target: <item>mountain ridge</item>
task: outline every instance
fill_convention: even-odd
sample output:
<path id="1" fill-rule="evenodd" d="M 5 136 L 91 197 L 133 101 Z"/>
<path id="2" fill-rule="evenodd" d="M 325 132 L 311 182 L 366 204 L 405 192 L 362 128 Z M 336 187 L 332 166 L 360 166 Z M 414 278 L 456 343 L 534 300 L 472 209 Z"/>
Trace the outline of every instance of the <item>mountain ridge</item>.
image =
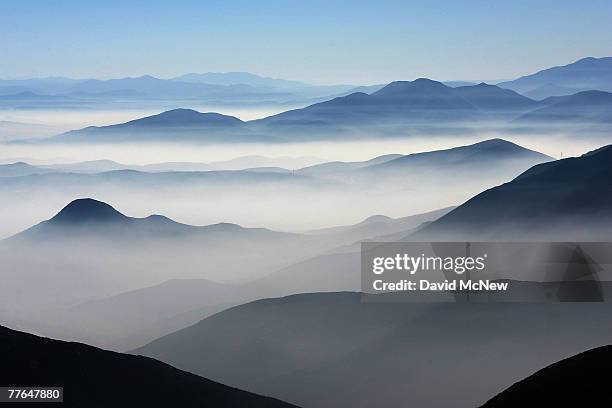
<path id="1" fill-rule="evenodd" d="M 220 407 L 248 406 L 253 407 L 290 407 L 295 406 L 275 399 L 250 393 L 226 386 L 178 369 L 150 358 L 110 352 L 80 343 L 73 343 L 39 337 L 16 331 L 0 326 L 0 342 L 3 352 L 3 369 L 0 375 L 0 382 L 17 386 L 25 386 L 40 385 L 65 387 L 63 407 L 100 407 L 104 406 L 125 407 L 143 406 L 152 407 L 164 407 L 178 404 L 183 407 L 199 407 L 213 404 Z M 112 393 L 107 391 L 113 389 Z"/>

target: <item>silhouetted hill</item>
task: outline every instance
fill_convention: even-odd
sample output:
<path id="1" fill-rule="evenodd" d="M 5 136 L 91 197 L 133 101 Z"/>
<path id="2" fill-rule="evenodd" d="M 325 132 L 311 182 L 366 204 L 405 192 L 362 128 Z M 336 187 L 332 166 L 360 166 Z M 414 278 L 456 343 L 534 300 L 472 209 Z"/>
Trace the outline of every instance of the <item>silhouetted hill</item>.
<path id="1" fill-rule="evenodd" d="M 470 145 L 447 149 L 428 152 L 410 154 L 378 164 L 369 167 L 366 171 L 394 168 L 398 166 L 402 166 L 425 165 L 433 168 L 437 166 L 473 166 L 497 163 L 498 165 L 505 160 L 513 160 L 546 161 L 552 160 L 552 158 L 536 151 L 530 150 L 511 142 L 497 138 L 480 142 Z"/>
<path id="2" fill-rule="evenodd" d="M 55 216 L 0 242 L 0 257 L 6 267 L 0 292 L 0 310 L 10 310 L 13 316 L 36 322 L 39 330 L 51 326 L 40 319 L 41 312 L 30 314 L 33 310 L 57 311 L 66 310 L 80 303 L 159 284 L 170 279 L 198 279 L 230 283 L 256 279 L 273 271 L 328 250 L 335 245 L 334 237 L 319 237 L 279 232 L 261 228 L 246 228 L 235 224 L 225 223 L 197 226 L 182 224 L 160 215 L 153 215 L 143 218 L 127 217 L 103 202 L 83 198 L 70 203 Z M 112 320 L 105 322 L 111 329 L 104 331 L 102 321 L 99 325 L 99 335 L 92 339 L 80 323 L 66 328 L 62 331 L 41 331 L 57 337 L 87 339 L 95 344 L 107 346 L 118 339 L 111 327 L 116 326 Z M 224 298 L 204 297 L 198 307 L 229 302 L 239 297 L 237 290 Z"/>
<path id="3" fill-rule="evenodd" d="M 459 110 L 472 111 L 474 107 L 456 94 L 453 88 L 447 86 L 439 82 L 424 78 L 420 78 L 413 81 L 398 81 L 392 82 L 378 91 L 374 92 L 371 96 L 383 103 L 389 104 L 393 103 L 402 106 L 402 105 L 416 110 Z"/>
<path id="4" fill-rule="evenodd" d="M 587 57 L 567 65 L 554 67 L 540 71 L 536 73 L 498 84 L 501 87 L 511 89 L 524 94 L 537 91 L 540 97 L 567 95 L 586 90 L 599 90 L 612 92 L 612 57 L 597 58 Z M 550 92 L 544 92 L 543 87 L 547 87 Z"/>
<path id="5" fill-rule="evenodd" d="M 74 200 L 65 207 L 56 215 L 48 221 L 51 224 L 69 224 L 89 223 L 128 222 L 129 218 L 122 214 L 106 203 L 92 199 L 88 198 Z"/>
<path id="6" fill-rule="evenodd" d="M 580 157 L 564 159 L 538 165 L 528 170 L 510 182 L 490 189 L 476 196 L 415 234 L 411 239 L 452 239 L 452 237 L 470 239 L 498 239 L 524 237 L 547 237 L 556 241 L 575 240 L 596 240 L 610 237 L 610 229 L 612 217 L 612 148 L 608 146 Z"/>
<path id="7" fill-rule="evenodd" d="M 153 359 L 111 352 L 78 343 L 71 343 L 40 337 L 0 327 L 0 346 L 4 368 L 0 372 L 0 383 L 15 386 L 64 386 L 64 407 L 167 407 L 171 406 L 190 407 L 287 407 L 292 406 L 281 401 L 253 394 L 223 385 L 174 368 Z"/>
<path id="8" fill-rule="evenodd" d="M 101 238 L 109 238 L 115 240 L 130 240 L 137 237 L 147 240 L 154 240 L 161 237 L 176 237 L 187 236 L 192 238 L 217 237 L 230 238 L 240 235 L 253 237 L 264 238 L 286 237 L 292 235 L 259 228 L 244 228 L 238 225 L 229 223 L 221 223 L 204 226 L 195 226 L 179 223 L 161 215 L 152 215 L 142 218 L 127 217 L 106 203 L 90 198 L 73 200 L 53 217 L 34 226 L 16 235 L 8 240 L 31 239 L 45 239 L 57 233 L 56 240 L 76 238 L 69 234 Z M 65 233 L 69 228 L 70 234 Z"/>
<path id="9" fill-rule="evenodd" d="M 552 158 L 541 153 L 527 149 L 502 139 L 490 139 L 470 145 L 447 149 L 406 155 L 382 163 L 369 166 L 356 170 L 352 177 L 362 177 L 372 181 L 392 179 L 397 180 L 409 176 L 423 187 L 436 185 L 442 182 L 449 183 L 453 181 L 467 185 L 478 180 L 483 182 L 493 176 L 499 181 L 510 178 L 533 165 L 552 160 Z"/>
<path id="10" fill-rule="evenodd" d="M 244 123 L 236 117 L 214 113 L 203 113 L 190 109 L 175 109 L 155 115 L 140 119 L 133 120 L 123 125 L 115 125 L 118 126 L 142 126 L 146 127 L 167 126 L 195 126 L 199 125 L 208 126 L 227 126 L 238 125 Z"/>
<path id="11" fill-rule="evenodd" d="M 452 180 L 467 187 L 476 183 L 482 183 L 480 189 L 516 176 L 533 165 L 552 160 L 553 158 L 501 139 L 491 139 L 469 145 L 406 155 L 390 154 L 359 162 L 328 162 L 296 170 L 297 174 L 353 184 L 359 183 L 380 189 L 393 185 L 424 189 L 430 188 L 442 182 L 448 183 Z"/>
<path id="12" fill-rule="evenodd" d="M 547 407 L 612 406 L 612 390 L 609 385 L 608 377 L 610 364 L 612 364 L 612 346 L 602 346 L 565 359 L 551 365 L 516 383 L 487 402 L 482 407 L 491 408 L 516 407 L 525 405 Z"/>
<path id="13" fill-rule="evenodd" d="M 66 142 L 89 142 L 112 141 L 116 142 L 145 141 L 181 141 L 185 140 L 200 141 L 264 141 L 266 137 L 255 135 L 247 129 L 242 121 L 234 117 L 215 113 L 203 113 L 190 109 L 175 109 L 154 115 L 120 124 L 98 127 L 91 126 L 80 130 L 71 131 L 52 138 L 53 141 Z"/>

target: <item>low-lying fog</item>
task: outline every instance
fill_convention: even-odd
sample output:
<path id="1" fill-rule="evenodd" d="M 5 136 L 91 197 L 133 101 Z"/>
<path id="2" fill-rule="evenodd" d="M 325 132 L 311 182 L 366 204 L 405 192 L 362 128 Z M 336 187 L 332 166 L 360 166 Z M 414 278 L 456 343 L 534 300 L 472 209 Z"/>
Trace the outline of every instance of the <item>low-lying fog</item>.
<path id="1" fill-rule="evenodd" d="M 180 144 L 100 145 L 48 145 L 2 144 L 0 163 L 23 161 L 37 165 L 95 160 L 113 160 L 123 164 L 140 165 L 167 162 L 188 162 L 209 163 L 250 155 L 270 157 L 267 167 L 281 166 L 289 170 L 269 169 L 267 173 L 249 176 L 232 173 L 203 176 L 178 176 L 173 180 L 142 176 L 138 178 L 133 174 L 60 176 L 42 175 L 0 180 L 0 239 L 9 236 L 52 216 L 69 202 L 76 198 L 91 197 L 107 202 L 131 216 L 146 216 L 153 213 L 162 214 L 184 223 L 202 225 L 220 222 L 229 222 L 251 227 L 260 227 L 297 232 L 337 225 L 356 223 L 374 214 L 400 217 L 460 204 L 481 191 L 510 180 L 534 164 L 519 164 L 505 171 L 485 169 L 478 174 L 466 174 L 450 184 L 443 172 L 426 180 L 410 174 L 397 174 L 393 177 L 355 181 L 349 178 L 338 181 L 292 172 L 308 164 L 332 161 L 361 161 L 385 154 L 405 154 L 450 148 L 473 143 L 494 137 L 501 137 L 555 158 L 579 155 L 604 145 L 604 141 L 592 139 L 573 139 L 548 135 L 540 137 L 491 134 L 469 137 L 436 137 L 331 143 L 195 145 Z"/>

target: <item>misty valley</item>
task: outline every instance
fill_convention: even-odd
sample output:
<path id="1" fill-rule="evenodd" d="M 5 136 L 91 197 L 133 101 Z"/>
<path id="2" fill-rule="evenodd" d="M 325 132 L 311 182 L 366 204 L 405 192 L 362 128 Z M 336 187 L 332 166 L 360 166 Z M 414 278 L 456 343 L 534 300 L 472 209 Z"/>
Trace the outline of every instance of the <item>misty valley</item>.
<path id="1" fill-rule="evenodd" d="M 612 242 L 612 57 L 588 58 L 495 84 L 419 79 L 374 85 L 315 85 L 242 73 L 188 74 L 165 79 L 149 76 L 103 79 L 40 78 L 0 80 L 0 344 L 5 362 L 0 385 L 62 385 L 68 406 L 385 407 L 502 407 L 508 401 L 529 401 L 534 391 L 528 387 L 571 363 L 592 365 L 591 352 L 610 360 L 608 345 L 612 343 L 612 304 L 606 301 L 560 302 L 563 282 L 536 278 L 518 268 L 487 280 L 477 277 L 485 258 L 460 258 L 470 264 L 450 264 L 450 272 L 467 266 L 472 278 L 441 281 L 418 279 L 428 272 L 415 263 L 406 276 L 414 281 L 375 282 L 376 295 L 366 295 L 361 275 L 363 243 L 528 242 Z M 606 260 L 576 277 L 579 284 L 594 279 L 602 301 L 612 294 Z M 125 405 L 116 405 L 94 385 L 103 382 L 118 388 L 160 389 L 142 399 L 120 390 Z M 390 292 L 416 289 L 449 295 L 409 302 L 398 301 Z M 496 292 L 462 302 L 451 296 L 456 291 Z M 520 290 L 531 295 L 532 302 L 507 301 Z M 591 263 L 563 255 L 567 264 Z"/>

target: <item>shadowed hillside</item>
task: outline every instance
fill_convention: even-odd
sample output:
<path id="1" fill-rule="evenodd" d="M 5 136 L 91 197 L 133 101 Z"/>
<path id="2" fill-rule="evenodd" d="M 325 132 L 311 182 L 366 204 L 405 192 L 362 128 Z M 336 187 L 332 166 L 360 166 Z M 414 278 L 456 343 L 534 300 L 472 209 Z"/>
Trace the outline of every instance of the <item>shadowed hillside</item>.
<path id="1" fill-rule="evenodd" d="M 431 303 L 395 302 L 362 297 L 360 293 L 317 293 L 257 301 L 223 311 L 187 328 L 159 339 L 134 352 L 153 357 L 198 374 L 245 389 L 270 395 L 307 407 L 349 406 L 354 407 L 396 407 L 400 406 L 475 407 L 529 373 L 568 355 L 611 342 L 612 330 L 608 323 L 611 307 L 609 303 Z"/>
<path id="2" fill-rule="evenodd" d="M 481 193 L 413 235 L 410 239 L 438 240 L 443 239 L 504 239 L 547 238 L 559 241 L 578 240 L 596 240 L 609 238 L 612 219 L 612 147 L 608 146 L 579 157 L 559 160 L 535 166 L 509 182 Z"/>
<path id="3" fill-rule="evenodd" d="M 548 407 L 612 406 L 612 392 L 609 386 L 608 378 L 610 365 L 612 361 L 612 346 L 603 346 L 578 354 L 555 363 L 516 383 L 487 402 L 483 407 L 490 408 L 508 408 L 526 405 Z"/>
<path id="4" fill-rule="evenodd" d="M 60 406 L 77 408 L 88 407 L 167 407 L 171 406 L 190 407 L 288 407 L 293 406 L 274 399 L 256 395 L 220 384 L 177 369 L 153 359 L 111 352 L 78 343 L 71 343 L 44 338 L 0 327 L 0 348 L 2 352 L 3 367 L 0 373 L 0 383 L 14 386 L 62 386 L 64 390 L 64 401 Z M 27 406 L 31 404 L 17 404 Z"/>

